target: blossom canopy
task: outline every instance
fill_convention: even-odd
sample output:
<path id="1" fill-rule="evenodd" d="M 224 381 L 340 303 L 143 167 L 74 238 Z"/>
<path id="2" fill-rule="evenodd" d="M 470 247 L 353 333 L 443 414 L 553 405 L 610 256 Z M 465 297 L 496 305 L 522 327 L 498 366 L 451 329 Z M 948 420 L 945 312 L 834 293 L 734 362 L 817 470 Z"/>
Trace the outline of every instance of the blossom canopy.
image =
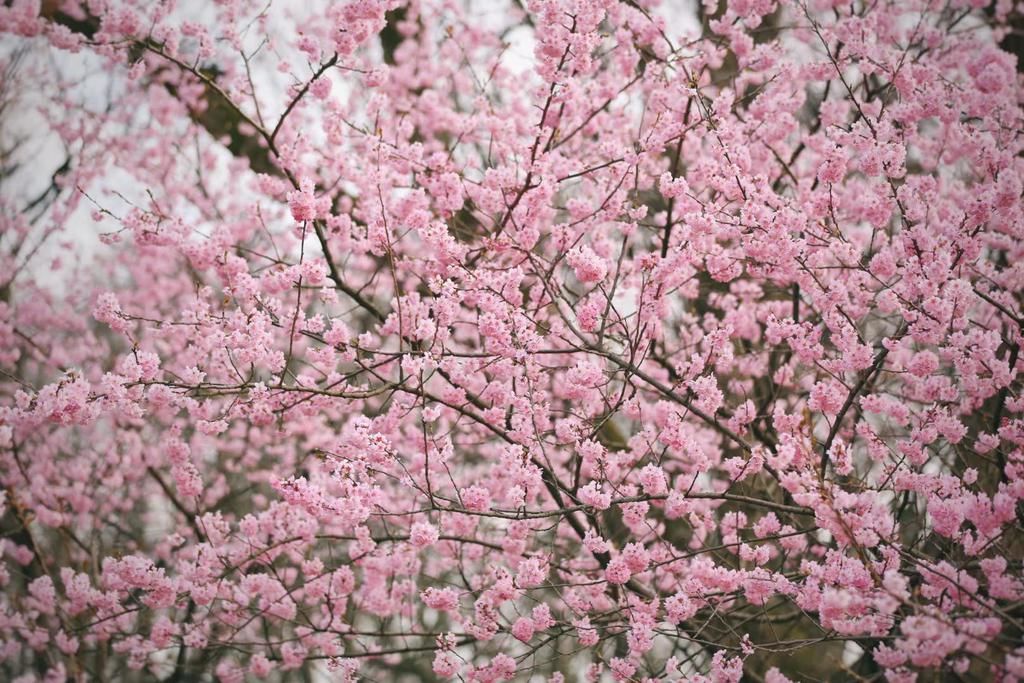
<path id="1" fill-rule="evenodd" d="M 7 0 L 0 9 L 0 678 L 27 681 L 146 680 L 700 681 L 1024 681 L 1024 359 L 1024 79 L 1024 5 L 1007 0 L 427 0 L 261 1 Z"/>

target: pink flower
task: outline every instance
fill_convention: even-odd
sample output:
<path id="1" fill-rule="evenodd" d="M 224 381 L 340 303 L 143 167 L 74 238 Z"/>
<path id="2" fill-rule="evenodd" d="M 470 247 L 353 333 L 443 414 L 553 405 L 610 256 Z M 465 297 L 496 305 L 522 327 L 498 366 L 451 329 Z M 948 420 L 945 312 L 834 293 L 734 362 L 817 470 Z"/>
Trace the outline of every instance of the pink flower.
<path id="1" fill-rule="evenodd" d="M 475 512 L 482 512 L 487 510 L 490 506 L 490 494 L 484 487 L 476 485 L 459 490 L 464 509 Z"/>
<path id="2" fill-rule="evenodd" d="M 530 558 L 521 562 L 518 568 L 516 578 L 516 585 L 522 588 L 532 588 L 540 585 L 545 581 L 547 574 L 547 564 L 538 558 Z"/>
<path id="3" fill-rule="evenodd" d="M 606 277 L 608 270 L 606 263 L 587 245 L 582 245 L 569 252 L 565 259 L 573 270 L 578 280 L 583 283 L 597 283 Z"/>
<path id="4" fill-rule="evenodd" d="M 626 558 L 620 556 L 611 560 L 605 570 L 605 577 L 609 583 L 617 585 L 625 584 L 631 577 L 630 565 Z"/>
<path id="5" fill-rule="evenodd" d="M 589 618 L 584 617 L 573 622 L 577 630 L 579 643 L 581 647 L 591 647 L 595 645 L 599 642 L 599 638 L 597 630 L 591 626 Z"/>
<path id="6" fill-rule="evenodd" d="M 664 472 L 661 468 L 653 464 L 649 464 L 642 469 L 638 476 L 645 493 L 650 496 L 658 496 L 665 495 L 667 491 L 667 484 Z"/>
<path id="7" fill-rule="evenodd" d="M 511 632 L 514 637 L 523 642 L 528 642 L 533 636 L 535 627 L 533 621 L 527 617 L 520 617 L 513 625 Z"/>
<path id="8" fill-rule="evenodd" d="M 453 611 L 457 609 L 458 605 L 458 594 L 453 588 L 443 588 L 441 589 L 430 587 L 421 592 L 421 598 L 428 607 L 442 611 Z"/>
<path id="9" fill-rule="evenodd" d="M 839 413 L 848 393 L 844 387 L 837 382 L 833 381 L 825 381 L 816 383 L 811 392 L 808 405 L 811 409 L 820 411 L 829 416 L 834 416 Z"/>
<path id="10" fill-rule="evenodd" d="M 825 157 L 818 171 L 817 178 L 824 183 L 837 183 L 841 181 L 845 175 L 847 162 L 841 150 L 837 148 L 829 152 Z"/>
<path id="11" fill-rule="evenodd" d="M 602 491 L 602 487 L 600 483 L 596 482 L 591 482 L 579 490 L 578 495 L 581 502 L 594 508 L 600 510 L 604 510 L 610 507 L 612 498 L 610 493 Z"/>
<path id="12" fill-rule="evenodd" d="M 313 81 L 310 87 L 310 92 L 319 99 L 326 99 L 330 94 L 332 87 L 332 81 L 327 77 L 321 77 Z"/>
<path id="13" fill-rule="evenodd" d="M 457 657 L 453 652 L 445 651 L 439 651 L 435 654 L 432 666 L 434 673 L 443 678 L 450 678 L 456 676 L 460 669 L 461 665 Z"/>
<path id="14" fill-rule="evenodd" d="M 288 193 L 287 197 L 292 216 L 298 222 L 310 221 L 323 216 L 329 207 L 329 199 L 316 197 L 314 193 L 314 183 L 310 178 L 306 178 L 301 181 L 299 189 Z"/>
<path id="15" fill-rule="evenodd" d="M 683 593 L 677 593 L 665 600 L 665 606 L 666 614 L 670 622 L 677 624 L 681 623 L 691 618 L 697 611 L 698 607 L 688 596 Z"/>
<path id="16" fill-rule="evenodd" d="M 412 525 L 410 535 L 410 542 L 415 546 L 419 548 L 429 547 L 437 542 L 439 538 L 439 532 L 435 526 L 427 522 L 417 522 Z"/>

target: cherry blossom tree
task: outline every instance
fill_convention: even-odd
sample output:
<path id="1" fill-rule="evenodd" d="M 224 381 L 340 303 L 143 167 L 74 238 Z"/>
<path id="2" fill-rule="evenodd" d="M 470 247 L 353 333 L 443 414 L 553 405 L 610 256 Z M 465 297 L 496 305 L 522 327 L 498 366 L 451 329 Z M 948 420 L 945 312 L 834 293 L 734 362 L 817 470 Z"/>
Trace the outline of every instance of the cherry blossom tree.
<path id="1" fill-rule="evenodd" d="M 0 533 L 0 676 L 8 680 L 351 680 L 572 681 L 1024 680 L 1024 399 L 1018 374 L 1024 315 L 1022 3 L 980 0 L 358 0 L 309 2 L 126 0 L 6 0 L 0 4 Z"/>

